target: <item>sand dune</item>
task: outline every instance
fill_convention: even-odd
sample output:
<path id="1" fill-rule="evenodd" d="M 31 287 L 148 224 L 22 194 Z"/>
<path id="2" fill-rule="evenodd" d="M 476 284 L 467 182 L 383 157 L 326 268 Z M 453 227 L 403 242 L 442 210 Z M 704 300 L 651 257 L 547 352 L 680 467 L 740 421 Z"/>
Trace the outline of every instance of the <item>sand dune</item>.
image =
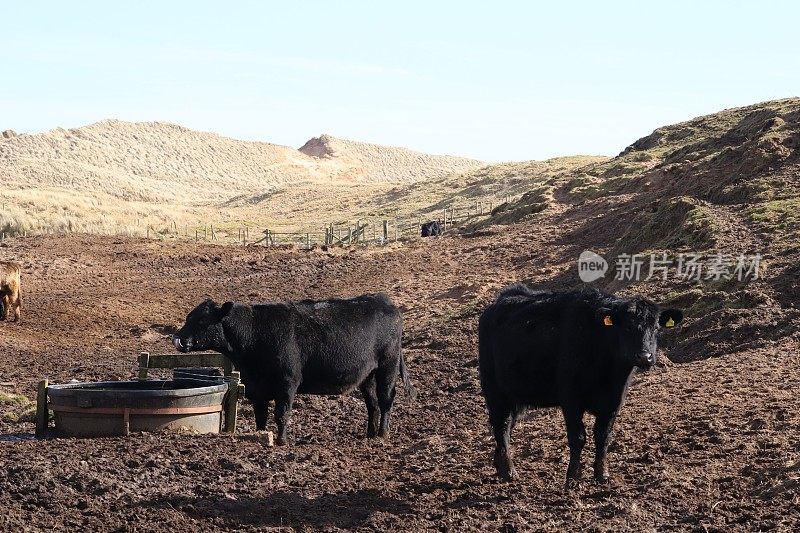
<path id="1" fill-rule="evenodd" d="M 321 181 L 409 182 L 439 177 L 453 171 L 477 168 L 482 162 L 446 156 L 431 156 L 401 149 L 341 140 L 326 135 L 317 140 L 325 151 L 317 157 L 289 147 L 263 142 L 242 141 L 161 122 L 134 123 L 116 120 L 107 120 L 87 126 L 68 130 L 59 128 L 40 134 L 11 136 L 0 140 L 0 179 L 8 188 L 59 189 L 107 194 L 123 200 L 162 203 L 192 204 L 224 200 L 241 194 L 256 194 L 281 184 Z"/>

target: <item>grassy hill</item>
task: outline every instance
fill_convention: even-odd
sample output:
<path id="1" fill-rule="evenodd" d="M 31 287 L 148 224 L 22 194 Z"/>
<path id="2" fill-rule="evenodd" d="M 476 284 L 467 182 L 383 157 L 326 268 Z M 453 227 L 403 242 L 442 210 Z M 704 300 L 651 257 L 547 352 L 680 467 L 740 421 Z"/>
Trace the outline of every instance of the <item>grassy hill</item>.
<path id="1" fill-rule="evenodd" d="M 633 143 L 614 158 L 590 163 L 571 170 L 543 173 L 518 201 L 498 207 L 489 219 L 480 222 L 469 229 L 499 232 L 504 224 L 514 228 L 553 228 L 552 245 L 564 246 L 568 269 L 553 283 L 568 286 L 582 285 L 577 276 L 577 258 L 582 250 L 592 250 L 612 259 L 622 253 L 677 257 L 681 253 L 698 253 L 707 259 L 718 253 L 733 257 L 761 254 L 760 279 L 748 282 L 721 279 L 677 280 L 673 274 L 669 281 L 654 279 L 645 282 L 604 278 L 595 283 L 611 290 L 650 294 L 682 307 L 699 320 L 693 323 L 697 345 L 684 345 L 686 353 L 701 345 L 707 355 L 777 339 L 797 329 L 800 297 L 800 98 L 791 98 L 723 111 L 659 129 Z"/>

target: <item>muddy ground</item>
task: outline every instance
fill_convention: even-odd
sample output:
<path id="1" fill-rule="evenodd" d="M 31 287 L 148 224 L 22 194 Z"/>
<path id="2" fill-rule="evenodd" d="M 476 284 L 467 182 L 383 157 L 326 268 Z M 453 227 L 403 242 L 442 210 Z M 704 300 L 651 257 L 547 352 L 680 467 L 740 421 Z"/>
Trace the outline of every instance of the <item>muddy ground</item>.
<path id="1" fill-rule="evenodd" d="M 255 433 L 250 406 L 242 405 L 241 431 L 233 436 L 142 434 L 123 439 L 32 441 L 33 424 L 0 422 L 0 526 L 1 530 L 334 530 L 549 531 L 688 530 L 705 531 L 758 530 L 793 531 L 800 527 L 800 350 L 795 329 L 780 335 L 743 333 L 760 341 L 726 332 L 726 315 L 692 316 L 665 340 L 660 366 L 635 378 L 616 427 L 610 455 L 611 483 L 602 486 L 587 480 L 570 493 L 562 490 L 568 454 L 561 414 L 551 410 L 530 412 L 514 432 L 513 449 L 521 479 L 513 483 L 499 483 L 490 466 L 492 446 L 476 373 L 477 315 L 503 284 L 522 278 L 553 287 L 575 284 L 573 250 L 533 225 L 510 233 L 436 239 L 380 248 L 304 252 L 83 236 L 37 237 L 5 241 L 0 257 L 23 262 L 24 313 L 22 323 L 0 323 L 0 391 L 34 396 L 36 382 L 44 376 L 54 381 L 133 378 L 138 351 L 169 352 L 166 336 L 203 297 L 257 301 L 350 295 L 381 290 L 396 300 L 404 310 L 406 355 L 419 396 L 414 403 L 400 390 L 388 441 L 365 440 L 366 413 L 360 396 L 299 398 L 293 415 L 290 447 L 268 447 L 265 436 Z M 796 319 L 776 308 L 737 315 L 736 329 L 745 321 Z M 655 299 L 668 289 L 655 283 L 646 290 Z M 587 445 L 583 464 L 591 464 L 592 448 Z"/>

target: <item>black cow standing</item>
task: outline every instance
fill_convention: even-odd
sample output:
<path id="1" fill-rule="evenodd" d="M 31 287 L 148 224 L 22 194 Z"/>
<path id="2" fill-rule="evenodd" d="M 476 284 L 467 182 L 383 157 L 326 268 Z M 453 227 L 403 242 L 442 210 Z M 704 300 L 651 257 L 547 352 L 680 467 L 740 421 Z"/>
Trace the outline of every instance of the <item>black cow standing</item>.
<path id="1" fill-rule="evenodd" d="M 595 415 L 594 435 L 595 447 L 594 477 L 599 481 L 607 481 L 608 473 L 605 458 L 613 424 L 624 398 L 633 368 L 649 368 L 655 364 L 658 327 L 673 327 L 682 320 L 682 312 L 674 309 L 662 310 L 644 298 L 620 298 L 595 290 L 568 292 L 535 291 L 522 283 L 506 287 L 479 318 L 479 368 L 481 385 L 496 443 L 494 462 L 498 475 L 509 481 L 516 476 L 510 453 L 510 437 L 519 413 L 527 407 L 560 407 L 565 418 L 570 454 L 566 483 L 580 478 L 580 456 L 586 440 L 583 416 L 587 411 Z"/>
<path id="2" fill-rule="evenodd" d="M 439 222 L 434 220 L 422 224 L 421 229 L 421 236 L 424 237 L 441 235 L 443 231 Z"/>
<path id="3" fill-rule="evenodd" d="M 258 430 L 266 429 L 269 401 L 275 400 L 275 419 L 278 429 L 277 444 L 285 444 L 287 440 L 287 427 L 294 398 L 297 393 L 325 395 L 344 394 L 359 386 L 363 395 L 368 413 L 367 437 L 388 435 L 390 414 L 395 395 L 395 383 L 398 371 L 408 392 L 414 397 L 416 392 L 410 381 L 404 359 L 401 352 L 402 318 L 399 310 L 385 294 L 373 294 L 353 298 L 249 305 L 228 302 L 220 306 L 211 300 L 206 300 L 189 313 L 185 324 L 173 337 L 174 346 L 182 352 L 212 350 L 222 353 L 240 370 L 246 397 L 252 401 Z"/>

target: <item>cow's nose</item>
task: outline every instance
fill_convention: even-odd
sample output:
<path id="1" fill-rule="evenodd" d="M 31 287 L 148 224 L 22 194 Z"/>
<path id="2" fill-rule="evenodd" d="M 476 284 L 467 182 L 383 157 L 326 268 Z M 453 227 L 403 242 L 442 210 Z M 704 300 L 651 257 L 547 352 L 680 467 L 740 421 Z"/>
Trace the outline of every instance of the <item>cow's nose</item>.
<path id="1" fill-rule="evenodd" d="M 652 366 L 655 361 L 654 355 L 650 352 L 644 352 L 639 355 L 639 366 Z"/>

